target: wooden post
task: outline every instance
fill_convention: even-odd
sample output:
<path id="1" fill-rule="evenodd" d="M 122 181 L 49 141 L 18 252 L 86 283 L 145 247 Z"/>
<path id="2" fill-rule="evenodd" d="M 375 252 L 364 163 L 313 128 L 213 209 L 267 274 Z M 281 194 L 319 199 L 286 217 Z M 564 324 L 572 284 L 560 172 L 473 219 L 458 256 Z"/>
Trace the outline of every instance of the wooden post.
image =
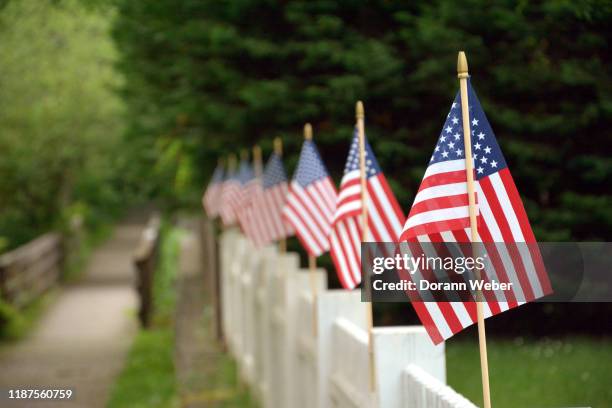
<path id="1" fill-rule="evenodd" d="M 356 105 L 356 117 L 359 141 L 359 154 L 360 172 L 361 190 L 362 228 L 361 241 L 366 242 L 368 238 L 368 205 L 366 164 L 365 153 L 365 142 L 364 107 L 362 102 L 358 101 Z M 370 299 L 366 309 L 367 313 L 368 335 L 368 350 L 370 366 L 370 392 L 376 392 L 376 371 L 374 355 L 373 334 L 373 308 L 371 300 L 369 275 L 366 277 L 367 281 L 363 283 L 365 288 L 370 294 Z"/>
<path id="2" fill-rule="evenodd" d="M 477 227 L 477 211 L 475 199 L 474 166 L 472 155 L 471 134 L 469 112 L 469 107 L 467 81 L 469 76 L 466 56 L 464 52 L 460 51 L 458 55 L 457 70 L 460 86 L 465 156 L 467 179 L 467 185 L 471 238 L 472 243 L 479 242 L 479 237 Z M 483 400 L 485 408 L 491 408 L 486 340 L 485 325 L 482 298 L 477 300 L 477 315 L 481 369 L 483 392 Z"/>
<path id="3" fill-rule="evenodd" d="M 274 146 L 274 153 L 281 157 L 283 152 L 282 147 L 282 140 L 280 137 L 276 137 L 273 142 Z M 279 252 L 281 253 L 285 253 L 286 251 L 286 238 L 281 238 L 278 243 L 279 247 Z"/>
<path id="4" fill-rule="evenodd" d="M 313 322 L 313 333 L 314 337 L 317 337 L 318 316 L 317 315 L 317 298 L 318 294 L 316 278 L 316 257 L 309 254 L 308 257 L 308 262 L 310 281 L 312 294 Z M 310 123 L 305 123 L 303 132 L 305 141 L 309 141 L 313 139 L 313 134 L 312 127 Z"/>

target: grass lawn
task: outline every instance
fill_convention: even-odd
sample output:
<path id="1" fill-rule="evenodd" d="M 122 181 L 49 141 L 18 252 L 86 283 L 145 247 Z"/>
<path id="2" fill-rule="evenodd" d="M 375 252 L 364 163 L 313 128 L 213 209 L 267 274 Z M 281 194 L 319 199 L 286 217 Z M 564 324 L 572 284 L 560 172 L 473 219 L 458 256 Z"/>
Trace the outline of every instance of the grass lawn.
<path id="1" fill-rule="evenodd" d="M 597 339 L 582 337 L 570 337 L 553 340 L 525 340 L 519 337 L 513 340 L 488 339 L 488 350 L 492 405 L 497 408 L 534 407 L 612 407 L 612 339 Z M 478 346 L 477 340 L 472 341 L 464 338 L 448 341 L 446 347 L 448 384 L 478 405 L 482 407 L 482 395 Z"/>
<path id="2" fill-rule="evenodd" d="M 141 330 L 137 335 L 127 357 L 125 365 L 112 390 L 110 399 L 107 405 L 110 408 L 162 408 L 178 406 L 178 392 L 173 358 L 174 348 L 174 328 L 173 319 L 176 297 L 174 286 L 175 277 L 178 265 L 180 231 L 165 225 L 162 234 L 159 262 L 154 278 L 153 295 L 154 305 L 152 323 L 152 328 L 145 330 Z"/>

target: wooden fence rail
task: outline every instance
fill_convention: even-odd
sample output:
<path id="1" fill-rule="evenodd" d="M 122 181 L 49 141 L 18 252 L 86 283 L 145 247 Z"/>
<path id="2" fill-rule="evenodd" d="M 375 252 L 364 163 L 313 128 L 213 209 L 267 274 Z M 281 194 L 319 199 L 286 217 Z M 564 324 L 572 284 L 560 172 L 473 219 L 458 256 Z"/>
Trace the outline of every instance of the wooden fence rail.
<path id="1" fill-rule="evenodd" d="M 153 308 L 153 283 L 154 273 L 157 266 L 160 237 L 160 217 L 154 214 L 149 220 L 147 226 L 142 233 L 141 238 L 134 254 L 133 258 L 137 273 L 137 290 L 140 298 L 139 319 L 143 327 L 150 327 L 151 319 Z"/>
<path id="2" fill-rule="evenodd" d="M 0 256 L 0 296 L 2 300 L 18 308 L 22 308 L 52 287 L 59 280 L 64 256 L 62 236 L 58 233 L 47 233 L 15 249 Z"/>

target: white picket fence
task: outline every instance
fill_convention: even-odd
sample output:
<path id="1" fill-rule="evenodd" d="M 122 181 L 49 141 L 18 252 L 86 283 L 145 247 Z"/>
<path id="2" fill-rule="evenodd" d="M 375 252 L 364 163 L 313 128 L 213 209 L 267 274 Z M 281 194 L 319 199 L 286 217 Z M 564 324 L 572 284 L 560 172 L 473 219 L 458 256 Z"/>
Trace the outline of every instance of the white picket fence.
<path id="1" fill-rule="evenodd" d="M 326 275 L 322 269 L 316 273 L 317 297 L 313 298 L 309 271 L 300 268 L 298 255 L 294 253 L 281 254 L 272 246 L 256 250 L 237 230 L 231 229 L 222 234 L 220 242 L 220 255 L 223 328 L 229 350 L 238 363 L 241 379 L 247 382 L 264 408 L 364 408 L 369 407 L 392 408 L 436 407 L 443 408 L 476 407 L 445 384 L 446 378 L 444 345 L 434 346 L 422 326 L 377 328 L 373 329 L 373 339 L 376 387 L 373 393 L 370 384 L 370 363 L 366 325 L 366 304 L 361 302 L 359 291 L 327 290 Z"/>

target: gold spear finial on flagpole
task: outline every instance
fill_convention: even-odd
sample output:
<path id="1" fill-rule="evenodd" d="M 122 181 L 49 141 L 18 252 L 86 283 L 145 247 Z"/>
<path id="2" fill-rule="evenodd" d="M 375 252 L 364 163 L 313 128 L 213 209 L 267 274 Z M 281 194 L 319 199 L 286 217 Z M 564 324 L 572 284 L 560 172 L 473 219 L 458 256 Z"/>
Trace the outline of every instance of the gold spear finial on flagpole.
<path id="1" fill-rule="evenodd" d="M 356 118 L 359 142 L 359 156 L 360 170 L 361 192 L 361 206 L 362 218 L 361 222 L 362 230 L 361 241 L 364 242 L 368 240 L 368 207 L 366 163 L 365 152 L 365 126 L 364 121 L 365 115 L 363 101 L 357 101 L 356 106 Z M 366 275 L 367 282 L 364 282 L 365 287 L 369 294 L 370 299 L 367 305 L 368 340 L 368 347 L 370 367 L 370 391 L 373 393 L 376 389 L 376 369 L 374 356 L 373 337 L 373 314 L 370 289 L 369 275 Z"/>
<path id="2" fill-rule="evenodd" d="M 274 151 L 277 155 L 282 156 L 283 152 L 282 147 L 282 141 L 281 137 L 276 137 L 273 142 L 274 147 Z"/>
<path id="3" fill-rule="evenodd" d="M 313 134 L 312 127 L 310 123 L 306 123 L 304 126 L 304 139 L 307 140 L 312 140 Z"/>
<path id="4" fill-rule="evenodd" d="M 464 141 L 465 160 L 467 180 L 468 206 L 470 222 L 471 238 L 472 244 L 479 241 L 477 225 L 477 210 L 475 196 L 474 165 L 472 155 L 471 133 L 469 111 L 468 88 L 467 80 L 469 76 L 467 59 L 464 52 L 460 51 L 458 55 L 457 68 L 457 73 L 460 84 L 461 103 Z M 479 292 L 479 299 L 477 299 L 477 316 L 479 340 L 479 345 L 483 393 L 484 408 L 490 408 L 491 404 L 489 382 L 488 363 L 485 326 L 482 295 Z"/>

